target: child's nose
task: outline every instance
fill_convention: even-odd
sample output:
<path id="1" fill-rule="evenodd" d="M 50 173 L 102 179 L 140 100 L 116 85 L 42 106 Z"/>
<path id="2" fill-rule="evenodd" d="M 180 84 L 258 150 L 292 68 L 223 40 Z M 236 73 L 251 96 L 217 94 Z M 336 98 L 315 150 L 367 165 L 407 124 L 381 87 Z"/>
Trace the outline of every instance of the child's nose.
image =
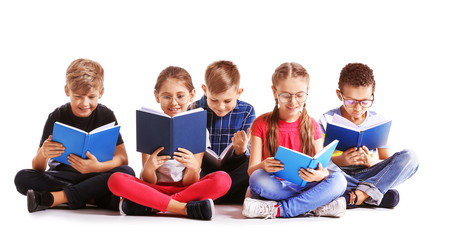
<path id="1" fill-rule="evenodd" d="M 83 98 L 83 104 L 85 105 L 89 105 L 90 101 L 91 100 L 87 97 Z"/>

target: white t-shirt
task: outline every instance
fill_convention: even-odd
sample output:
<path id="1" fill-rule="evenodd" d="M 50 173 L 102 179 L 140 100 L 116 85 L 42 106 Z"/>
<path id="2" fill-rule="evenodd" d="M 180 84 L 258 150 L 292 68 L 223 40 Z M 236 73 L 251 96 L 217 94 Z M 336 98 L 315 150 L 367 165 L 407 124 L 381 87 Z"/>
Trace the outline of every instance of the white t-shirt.
<path id="1" fill-rule="evenodd" d="M 164 164 L 156 170 L 157 182 L 157 183 L 164 182 L 178 182 L 182 181 L 183 177 L 186 167 L 175 159 L 171 159 L 167 161 Z M 206 146 L 207 148 L 211 146 L 209 139 L 209 133 L 207 129 L 206 134 Z M 142 176 L 143 169 L 142 168 L 141 175 Z"/>

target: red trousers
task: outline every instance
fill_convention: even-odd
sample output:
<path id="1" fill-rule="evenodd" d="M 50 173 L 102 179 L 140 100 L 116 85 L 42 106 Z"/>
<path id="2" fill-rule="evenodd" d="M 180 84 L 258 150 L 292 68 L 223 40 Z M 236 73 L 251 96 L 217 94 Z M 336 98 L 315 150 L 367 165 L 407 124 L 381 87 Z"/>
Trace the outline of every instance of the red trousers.
<path id="1" fill-rule="evenodd" d="M 160 211 L 165 212 L 171 199 L 181 202 L 186 202 L 209 199 L 210 198 L 214 200 L 226 194 L 231 185 L 231 178 L 226 172 L 218 171 L 209 174 L 198 181 L 188 186 L 177 186 L 178 184 L 172 183 L 169 185 L 160 185 L 148 183 L 133 176 L 119 172 L 112 174 L 108 181 L 108 186 L 111 192 L 116 195 L 127 199 L 137 203 Z"/>

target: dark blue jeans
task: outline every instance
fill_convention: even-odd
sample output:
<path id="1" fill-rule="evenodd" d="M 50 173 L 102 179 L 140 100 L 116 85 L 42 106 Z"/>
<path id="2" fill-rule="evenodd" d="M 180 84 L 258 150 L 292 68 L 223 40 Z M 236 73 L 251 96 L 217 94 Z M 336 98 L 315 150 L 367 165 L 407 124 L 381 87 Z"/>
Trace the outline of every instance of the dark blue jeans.
<path id="1" fill-rule="evenodd" d="M 54 192 L 63 190 L 68 200 L 68 204 L 70 209 L 84 208 L 89 201 L 93 201 L 98 207 L 106 209 L 118 210 L 118 207 L 113 202 L 114 196 L 110 191 L 107 185 L 107 181 L 112 174 L 116 172 L 120 172 L 132 175 L 134 176 L 134 172 L 130 166 L 120 166 L 106 172 L 100 173 L 95 173 L 81 174 L 69 166 L 63 164 L 54 169 L 43 172 L 31 169 L 25 169 L 18 172 L 14 181 L 17 189 L 21 194 L 25 195 L 29 189 L 40 191 L 45 191 Z"/>

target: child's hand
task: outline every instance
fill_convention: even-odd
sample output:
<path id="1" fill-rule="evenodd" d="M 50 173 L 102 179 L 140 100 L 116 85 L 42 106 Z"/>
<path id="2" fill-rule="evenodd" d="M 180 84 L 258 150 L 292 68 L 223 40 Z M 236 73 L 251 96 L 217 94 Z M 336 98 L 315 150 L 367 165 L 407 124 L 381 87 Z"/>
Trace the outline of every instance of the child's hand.
<path id="1" fill-rule="evenodd" d="M 280 171 L 284 169 L 284 164 L 283 164 L 278 160 L 277 160 L 272 157 L 268 157 L 270 158 L 266 158 L 263 162 L 262 160 L 262 168 L 267 172 L 276 172 Z"/>
<path id="2" fill-rule="evenodd" d="M 181 152 L 174 152 L 174 154 L 173 158 L 185 166 L 185 167 L 194 171 L 197 172 L 200 170 L 200 164 L 196 158 L 195 157 L 193 153 L 186 149 L 182 148 L 178 148 L 178 150 Z"/>
<path id="3" fill-rule="evenodd" d="M 160 147 L 153 152 L 148 159 L 147 162 L 149 162 L 151 167 L 152 167 L 152 170 L 156 170 L 160 167 L 167 161 L 172 158 L 169 156 L 158 156 L 158 155 L 164 148 L 165 147 Z"/>
<path id="4" fill-rule="evenodd" d="M 53 158 L 60 156 L 65 151 L 65 147 L 60 143 L 52 141 L 52 136 L 50 135 L 46 141 L 42 144 L 41 151 L 42 156 L 46 159 Z"/>
<path id="5" fill-rule="evenodd" d="M 327 168 L 323 168 L 321 163 L 319 163 L 317 169 L 315 170 L 308 168 L 307 169 L 301 168 L 299 171 L 299 175 L 304 181 L 311 182 L 317 182 L 321 181 L 329 175 L 329 170 L 328 172 Z"/>
<path id="6" fill-rule="evenodd" d="M 378 160 L 372 157 L 369 150 L 366 146 L 362 146 L 359 150 L 361 154 L 361 165 L 363 165 L 367 167 L 371 167 L 380 162 L 382 160 Z"/>
<path id="7" fill-rule="evenodd" d="M 235 133 L 232 138 L 233 147 L 236 155 L 239 155 L 237 156 L 244 154 L 247 150 L 248 143 L 250 138 L 250 128 L 248 128 L 247 133 L 248 131 L 248 135 L 244 130 L 241 130 Z"/>
<path id="8" fill-rule="evenodd" d="M 85 155 L 89 158 L 87 159 L 83 159 L 76 155 L 72 154 L 68 155 L 68 160 L 73 168 L 74 168 L 78 171 L 83 174 L 96 172 L 100 172 L 101 164 L 94 155 L 93 155 L 88 151 Z"/>
<path id="9" fill-rule="evenodd" d="M 349 149 L 345 151 L 344 151 L 340 157 L 342 158 L 342 164 L 343 166 L 356 165 L 361 165 L 363 164 L 362 157 L 362 152 L 361 152 L 355 147 L 353 147 Z"/>

